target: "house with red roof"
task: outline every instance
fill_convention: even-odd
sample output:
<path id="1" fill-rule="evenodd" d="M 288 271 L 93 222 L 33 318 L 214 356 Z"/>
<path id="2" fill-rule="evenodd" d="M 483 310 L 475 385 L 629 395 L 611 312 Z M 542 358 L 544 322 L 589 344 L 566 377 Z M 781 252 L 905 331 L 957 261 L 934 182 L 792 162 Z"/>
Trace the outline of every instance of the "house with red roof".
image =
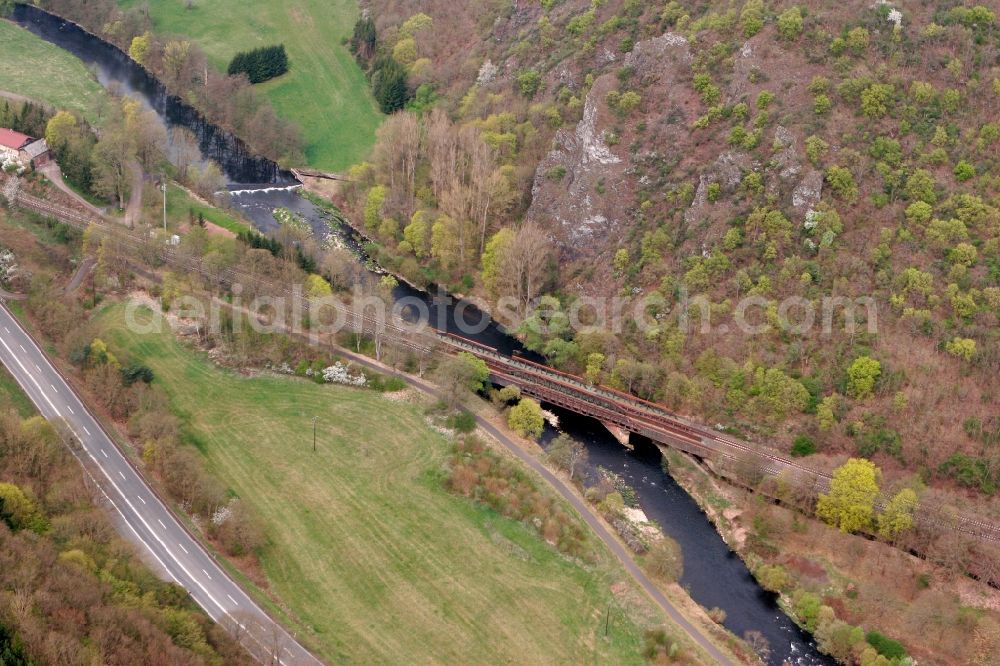
<path id="1" fill-rule="evenodd" d="M 44 139 L 36 139 L 24 134 L 10 129 L 0 128 L 0 163 L 17 163 L 23 166 L 32 166 L 37 167 L 46 164 L 50 159 L 49 149 Z"/>

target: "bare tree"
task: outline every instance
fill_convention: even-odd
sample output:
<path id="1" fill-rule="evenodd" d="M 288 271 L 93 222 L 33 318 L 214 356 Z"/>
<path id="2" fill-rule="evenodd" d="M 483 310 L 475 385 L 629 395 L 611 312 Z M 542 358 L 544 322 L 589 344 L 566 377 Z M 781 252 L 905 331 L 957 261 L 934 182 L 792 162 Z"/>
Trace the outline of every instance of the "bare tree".
<path id="1" fill-rule="evenodd" d="M 101 194 L 116 199 L 119 208 L 124 208 L 125 200 L 129 193 L 129 164 L 135 154 L 134 143 L 122 125 L 113 125 L 109 124 L 94 149 L 94 163 L 96 175 L 95 187 Z"/>
<path id="2" fill-rule="evenodd" d="M 749 630 L 744 633 L 743 637 L 747 644 L 760 659 L 763 663 L 768 663 L 771 655 L 771 648 L 769 642 L 761 632 L 754 630 Z"/>
<path id="3" fill-rule="evenodd" d="M 179 126 L 172 128 L 170 135 L 170 160 L 178 169 L 181 174 L 186 174 L 189 167 L 200 159 L 201 155 L 198 139 L 192 131 Z"/>
<path id="4" fill-rule="evenodd" d="M 527 222 L 517 230 L 509 242 L 500 249 L 499 262 L 498 289 L 501 294 L 516 298 L 519 304 L 521 315 L 526 316 L 532 302 L 541 293 L 550 252 L 550 239 L 544 231 L 533 222 Z"/>
<path id="5" fill-rule="evenodd" d="M 397 201 L 397 206 L 402 209 L 407 218 L 412 208 L 416 169 L 420 153 L 421 135 L 420 125 L 415 115 L 406 111 L 390 116 L 377 131 L 378 140 L 375 153 L 375 161 L 381 171 L 388 176 L 390 189 Z"/>
<path id="6" fill-rule="evenodd" d="M 457 138 L 453 125 L 445 112 L 439 108 L 433 109 L 427 122 L 427 156 L 430 163 L 432 188 L 435 196 L 439 201 L 456 179 L 457 167 Z"/>
<path id="7" fill-rule="evenodd" d="M 134 144 L 136 156 L 145 171 L 151 173 L 165 157 L 167 140 L 166 128 L 155 113 L 150 110 L 136 110 L 127 116 L 126 129 Z"/>

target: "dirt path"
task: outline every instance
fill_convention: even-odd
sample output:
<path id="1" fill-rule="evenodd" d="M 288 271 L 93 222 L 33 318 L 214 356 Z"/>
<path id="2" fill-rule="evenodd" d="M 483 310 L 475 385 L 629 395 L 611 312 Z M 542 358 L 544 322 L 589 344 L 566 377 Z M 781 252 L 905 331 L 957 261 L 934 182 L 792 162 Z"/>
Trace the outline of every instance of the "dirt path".
<path id="1" fill-rule="evenodd" d="M 4 90 L 0 90 L 0 97 L 3 97 L 13 101 L 22 103 L 27 102 L 45 107 L 46 108 L 51 108 L 43 103 L 20 94 Z"/>
<path id="2" fill-rule="evenodd" d="M 17 301 L 21 301 L 26 300 L 27 296 L 23 294 L 18 294 L 12 293 L 0 288 L 0 299 L 4 300 Z"/>
<path id="3" fill-rule="evenodd" d="M 88 257 L 83 260 L 76 270 L 64 289 L 64 293 L 68 295 L 76 291 L 89 274 L 93 271 L 97 263 L 96 259 Z M 14 301 L 22 301 L 27 299 L 27 294 L 13 293 L 0 288 L 0 299 Z"/>
<path id="4" fill-rule="evenodd" d="M 476 414 L 477 425 L 526 465 L 539 475 L 577 511 L 591 529 L 605 544 L 636 582 L 665 614 L 718 664 L 731 666 L 735 663 L 718 649 L 715 643 L 683 615 L 682 611 L 656 586 L 640 567 L 626 547 L 611 533 L 589 504 L 530 452 L 520 445 L 487 418 Z M 353 352 L 327 340 L 326 344 L 335 349 L 337 354 L 358 364 L 381 373 L 398 377 L 415 389 L 436 399 L 442 399 L 439 389 L 429 382 L 415 376 L 403 373 L 370 358 Z M 232 305 L 215 299 L 223 307 L 232 307 Z M 250 316 L 248 310 L 240 309 L 245 316 Z"/>
<path id="5" fill-rule="evenodd" d="M 88 257 L 83 260 L 80 264 L 64 290 L 67 295 L 71 294 L 77 290 L 82 283 L 95 267 L 97 262 L 96 259 Z"/>
<path id="6" fill-rule="evenodd" d="M 61 171 L 57 163 L 54 161 L 36 169 L 47 177 L 50 182 L 63 192 L 74 199 L 77 203 L 93 214 L 103 218 L 105 214 L 104 210 L 92 204 L 66 184 L 62 177 Z"/>
<path id="7" fill-rule="evenodd" d="M 126 207 L 124 220 L 127 226 L 131 228 L 140 220 L 142 212 L 142 202 L 144 179 L 143 171 L 140 165 L 133 159 L 129 164 L 129 168 L 132 175 L 130 199 Z"/>

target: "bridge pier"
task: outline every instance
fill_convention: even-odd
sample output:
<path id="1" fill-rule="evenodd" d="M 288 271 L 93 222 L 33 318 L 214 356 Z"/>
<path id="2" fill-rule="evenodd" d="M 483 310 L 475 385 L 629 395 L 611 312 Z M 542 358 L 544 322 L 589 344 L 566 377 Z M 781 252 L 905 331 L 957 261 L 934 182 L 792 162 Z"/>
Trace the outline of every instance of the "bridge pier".
<path id="1" fill-rule="evenodd" d="M 602 425 L 625 447 L 631 450 L 633 447 L 630 443 L 630 432 L 611 423 L 606 421 L 601 421 Z"/>

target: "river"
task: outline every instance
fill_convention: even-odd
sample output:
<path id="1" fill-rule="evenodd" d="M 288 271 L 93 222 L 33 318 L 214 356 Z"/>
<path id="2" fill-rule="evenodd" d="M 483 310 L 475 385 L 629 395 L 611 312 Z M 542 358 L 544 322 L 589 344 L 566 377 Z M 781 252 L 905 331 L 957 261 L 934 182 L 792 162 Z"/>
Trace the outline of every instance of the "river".
<path id="1" fill-rule="evenodd" d="M 597 466 L 617 473 L 635 490 L 641 509 L 681 546 L 684 558 L 684 572 L 680 581 L 695 601 L 707 608 L 717 607 L 726 611 L 724 626 L 739 636 L 750 630 L 759 631 L 771 645 L 771 664 L 791 663 L 805 665 L 835 663 L 817 651 L 812 640 L 781 611 L 772 595 L 758 586 L 742 561 L 728 547 L 693 499 L 661 468 L 661 455 L 656 446 L 633 436 L 635 451 L 628 451 L 596 421 L 550 406 L 545 406 L 558 416 L 559 429 L 585 444 L 589 455 L 589 478 L 594 478 Z M 278 207 L 288 208 L 307 221 L 316 234 L 323 236 L 330 232 L 325 212 L 297 193 L 295 181 L 271 161 L 251 155 L 242 142 L 228 133 L 207 123 L 191 107 L 165 93 L 163 86 L 116 48 L 59 19 L 30 6 L 18 5 L 13 19 L 37 35 L 75 55 L 93 70 L 98 81 L 110 90 L 135 96 L 158 114 L 167 128 L 185 127 L 197 135 L 204 158 L 217 161 L 230 182 L 231 202 L 263 233 L 278 228 L 271 211 Z M 436 297 L 401 283 L 393 296 L 422 299 L 427 305 L 433 326 L 458 333 L 486 317 L 474 308 L 458 308 L 446 295 Z M 518 341 L 491 321 L 476 335 L 463 334 L 507 353 L 523 349 Z M 348 228 L 336 230 L 349 244 L 358 245 Z M 549 425 L 543 438 L 543 446 L 558 433 Z M 465 319 L 465 326 L 459 329 L 457 317 Z"/>

